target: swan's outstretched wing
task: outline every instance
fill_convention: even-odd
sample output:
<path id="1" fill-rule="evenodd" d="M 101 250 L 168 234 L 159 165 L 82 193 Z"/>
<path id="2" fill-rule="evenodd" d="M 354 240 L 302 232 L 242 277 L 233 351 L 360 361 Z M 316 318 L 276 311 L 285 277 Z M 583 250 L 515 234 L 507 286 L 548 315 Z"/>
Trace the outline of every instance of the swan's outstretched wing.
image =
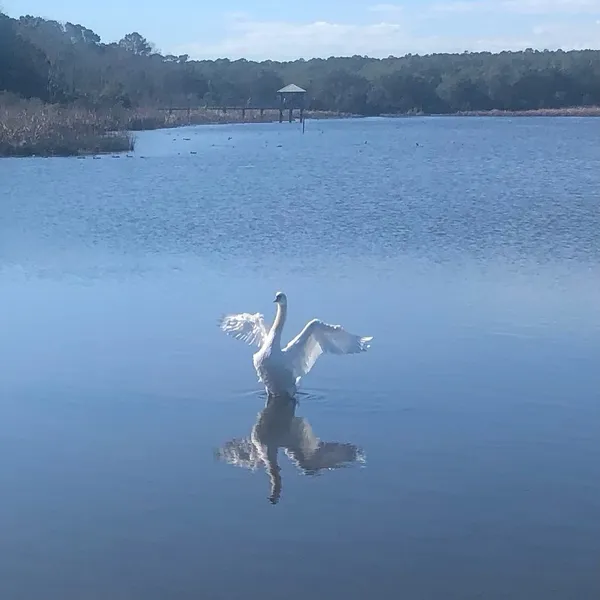
<path id="1" fill-rule="evenodd" d="M 308 323 L 300 333 L 283 350 L 288 360 L 292 370 L 297 380 L 309 372 L 318 358 L 322 353 L 343 354 L 352 354 L 366 351 L 370 346 L 371 337 L 363 337 L 349 333 L 339 325 L 331 325 L 315 319 Z"/>
<path id="2" fill-rule="evenodd" d="M 259 313 L 252 314 L 248 313 L 241 313 L 239 314 L 233 314 L 225 315 L 219 319 L 218 324 L 221 330 L 230 335 L 249 344 L 255 344 L 261 347 L 268 334 L 268 329 L 264 321 L 264 316 Z"/>

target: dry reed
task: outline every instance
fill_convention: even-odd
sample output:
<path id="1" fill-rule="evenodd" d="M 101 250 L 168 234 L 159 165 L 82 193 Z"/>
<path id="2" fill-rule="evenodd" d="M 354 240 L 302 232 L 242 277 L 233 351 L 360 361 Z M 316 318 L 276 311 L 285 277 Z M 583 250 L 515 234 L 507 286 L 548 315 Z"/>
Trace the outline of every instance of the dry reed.
<path id="1" fill-rule="evenodd" d="M 548 108 L 525 110 L 503 110 L 495 109 L 487 111 L 464 111 L 457 114 L 460 116 L 496 116 L 500 117 L 531 116 L 558 117 L 596 117 L 600 116 L 600 106 L 583 106 L 581 107 Z"/>
<path id="2" fill-rule="evenodd" d="M 64 156 L 128 151 L 133 149 L 133 137 L 128 133 L 115 131 L 115 121 L 107 115 L 76 107 L 62 107 L 30 101 L 0 106 L 0 156 Z"/>

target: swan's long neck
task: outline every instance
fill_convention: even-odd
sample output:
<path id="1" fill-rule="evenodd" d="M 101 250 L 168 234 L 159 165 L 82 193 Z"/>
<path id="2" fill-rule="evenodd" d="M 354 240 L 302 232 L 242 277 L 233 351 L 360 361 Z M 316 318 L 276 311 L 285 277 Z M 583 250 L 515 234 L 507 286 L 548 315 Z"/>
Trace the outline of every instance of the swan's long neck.
<path id="1" fill-rule="evenodd" d="M 278 303 L 276 316 L 272 328 L 274 344 L 275 342 L 279 348 L 280 347 L 281 341 L 281 336 L 286 317 L 287 311 L 287 307 L 284 305 Z"/>

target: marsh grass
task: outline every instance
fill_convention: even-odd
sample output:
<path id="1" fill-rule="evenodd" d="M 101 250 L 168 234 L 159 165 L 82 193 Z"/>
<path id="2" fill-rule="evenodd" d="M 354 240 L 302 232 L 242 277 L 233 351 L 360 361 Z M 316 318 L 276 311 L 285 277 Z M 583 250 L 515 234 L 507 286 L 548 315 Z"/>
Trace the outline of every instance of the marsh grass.
<path id="1" fill-rule="evenodd" d="M 523 116 L 578 117 L 596 117 L 600 116 L 600 106 L 583 106 L 581 107 L 549 108 L 526 110 L 500 110 L 496 109 L 487 111 L 466 111 L 458 113 L 459 116 L 506 116 L 510 117 L 515 116 Z"/>
<path id="2" fill-rule="evenodd" d="M 0 156 L 65 156 L 129 151 L 133 149 L 134 141 L 133 137 L 125 131 L 115 127 L 115 121 L 108 115 L 81 108 L 46 105 L 33 101 L 10 104 L 0 104 Z"/>

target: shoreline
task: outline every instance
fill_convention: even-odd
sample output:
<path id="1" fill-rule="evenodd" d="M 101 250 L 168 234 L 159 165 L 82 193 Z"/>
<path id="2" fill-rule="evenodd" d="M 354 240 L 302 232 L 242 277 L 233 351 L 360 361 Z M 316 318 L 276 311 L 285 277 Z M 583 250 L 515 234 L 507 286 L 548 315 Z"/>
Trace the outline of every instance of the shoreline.
<path id="1" fill-rule="evenodd" d="M 128 116 L 127 131 L 145 131 L 157 129 L 167 129 L 188 126 L 202 125 L 272 123 L 279 122 L 279 110 L 265 109 L 262 117 L 257 109 L 248 108 L 246 115 L 242 117 L 240 110 L 225 112 L 217 108 L 209 108 L 193 109 L 188 112 L 184 110 L 176 110 L 171 113 L 167 110 L 150 108 L 135 110 L 132 115 Z M 315 111 L 305 110 L 304 119 L 321 120 L 350 118 L 361 116 L 331 111 Z M 297 110 L 294 116 L 293 122 L 299 122 Z M 284 118 L 282 123 L 288 123 L 288 119 Z"/>
<path id="2" fill-rule="evenodd" d="M 270 123 L 279 122 L 279 110 L 265 110 L 262 116 L 257 109 L 248 109 L 243 118 L 241 111 L 224 112 L 220 109 L 170 110 L 152 108 L 136 109 L 126 109 L 119 107 L 95 110 L 73 106 L 46 105 L 36 101 L 23 101 L 0 106 L 0 158 L 55 157 L 87 156 L 130 152 L 134 150 L 136 132 L 204 125 Z M 304 113 L 305 119 L 316 120 L 342 119 L 359 116 L 332 111 L 308 111 Z M 296 114 L 293 122 L 299 122 Z"/>
<path id="3" fill-rule="evenodd" d="M 554 109 L 501 110 L 501 109 L 461 111 L 450 113 L 430 113 L 418 112 L 420 113 L 383 114 L 378 116 L 385 118 L 404 118 L 427 117 L 495 117 L 499 118 L 506 117 L 600 117 L 600 106 L 591 106 L 587 107 L 573 107 Z"/>
<path id="4" fill-rule="evenodd" d="M 205 125 L 230 125 L 279 122 L 279 110 L 265 110 L 263 115 L 256 109 L 248 109 L 243 117 L 240 110 L 225 112 L 220 109 L 204 108 L 187 111 L 150 108 L 132 110 L 119 107 L 96 111 L 72 106 L 63 107 L 28 101 L 24 101 L 13 105 L 0 106 L 0 157 L 60 157 L 97 155 L 132 152 L 135 145 L 135 132 Z M 445 114 L 431 114 L 414 112 L 403 114 L 382 114 L 376 116 L 381 118 L 450 117 L 491 117 L 496 118 L 519 117 L 600 117 L 600 106 L 588 106 L 557 109 L 464 111 Z M 314 111 L 306 110 L 304 115 L 306 120 L 331 120 L 368 118 L 363 115 L 330 111 Z M 293 122 L 300 123 L 296 113 Z"/>
<path id="5" fill-rule="evenodd" d="M 460 111 L 453 116 L 467 116 L 510 117 L 600 117 L 600 106 L 590 106 L 588 107 L 576 107 L 553 109 L 549 108 L 545 109 L 515 110 L 506 110 L 494 109 L 486 111 Z"/>

